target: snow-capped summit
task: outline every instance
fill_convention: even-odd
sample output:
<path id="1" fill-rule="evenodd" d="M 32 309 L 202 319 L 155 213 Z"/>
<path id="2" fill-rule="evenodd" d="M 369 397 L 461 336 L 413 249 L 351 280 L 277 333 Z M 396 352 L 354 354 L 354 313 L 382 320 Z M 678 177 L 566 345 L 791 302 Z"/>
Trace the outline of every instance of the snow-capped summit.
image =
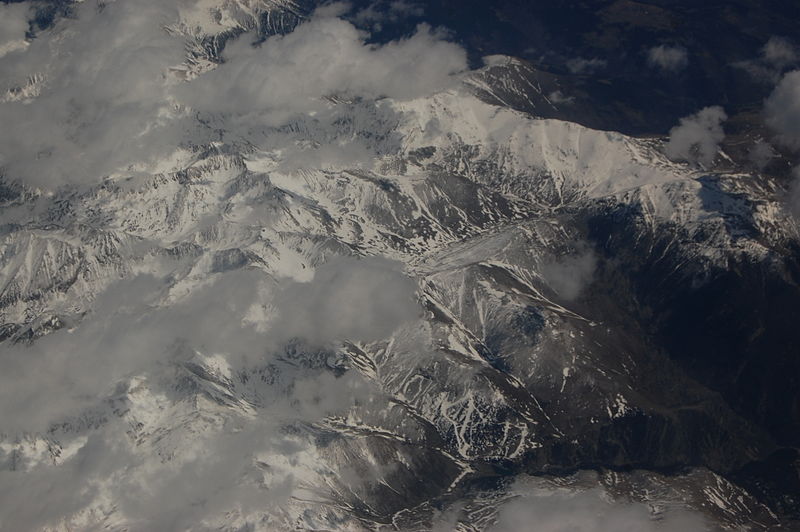
<path id="1" fill-rule="evenodd" d="M 798 222 L 783 207 L 782 185 L 768 174 L 745 171 L 720 154 L 711 169 L 667 158 L 663 139 L 633 137 L 558 119 L 557 86 L 535 85 L 519 60 L 496 55 L 469 71 L 463 50 L 429 27 L 391 43 L 374 43 L 346 17 L 345 5 L 314 7 L 289 1 L 206 0 L 123 7 L 134 0 L 119 0 L 98 6 L 76 6 L 77 13 L 0 60 L 0 69 L 30 77 L 32 89 L 10 88 L 0 113 L 31 117 L 25 132 L 52 121 L 52 130 L 2 153 L 0 232 L 0 529 L 223 530 L 513 530 L 532 507 L 543 522 L 602 515 L 610 525 L 660 531 L 664 526 L 764 530 L 792 523 L 773 503 L 796 504 L 796 495 L 763 484 L 764 471 L 792 461 L 786 450 L 798 444 L 791 337 L 796 306 Z M 132 59 L 115 45 L 134 46 L 133 34 L 91 32 L 101 22 L 119 31 L 147 27 L 150 14 L 159 16 L 151 43 L 138 44 Z"/>

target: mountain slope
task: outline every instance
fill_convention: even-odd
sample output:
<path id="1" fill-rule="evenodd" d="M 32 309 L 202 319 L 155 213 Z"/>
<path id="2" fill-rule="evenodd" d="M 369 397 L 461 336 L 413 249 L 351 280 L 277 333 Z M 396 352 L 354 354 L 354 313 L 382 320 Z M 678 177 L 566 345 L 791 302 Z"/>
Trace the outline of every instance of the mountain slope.
<path id="1" fill-rule="evenodd" d="M 781 187 L 766 175 L 741 173 L 721 153 L 718 166 L 705 170 L 669 161 L 659 139 L 640 139 L 512 109 L 507 94 L 541 105 L 549 90 L 519 82 L 517 61 L 495 57 L 483 70 L 461 73 L 458 85 L 407 98 L 355 97 L 346 91 L 323 95 L 309 111 L 278 123 L 198 110 L 192 126 L 203 133 L 154 164 L 124 167 L 99 182 L 67 183 L 52 191 L 4 179 L 0 195 L 0 334 L 5 374 L 0 381 L 0 453 L 2 528 L 125 529 L 494 530 L 516 517 L 520 500 L 546 515 L 537 498 L 573 501 L 576 515 L 600 509 L 638 529 L 789 529 L 797 523 L 798 363 L 792 349 L 798 308 L 798 224 L 781 207 Z M 200 2 L 171 30 L 190 40 L 184 80 L 217 69 L 226 40 L 264 24 L 263 34 L 289 31 L 305 14 L 295 3 Z"/>

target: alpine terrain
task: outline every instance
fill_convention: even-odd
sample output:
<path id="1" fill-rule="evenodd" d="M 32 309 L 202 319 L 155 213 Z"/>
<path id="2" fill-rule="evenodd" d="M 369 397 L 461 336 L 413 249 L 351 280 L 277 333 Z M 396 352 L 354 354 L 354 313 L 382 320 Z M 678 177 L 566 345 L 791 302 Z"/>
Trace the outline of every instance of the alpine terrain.
<path id="1" fill-rule="evenodd" d="M 303 0 L 31 0 L 0 5 L 0 530 L 626 531 L 800 530 L 800 207 L 791 177 L 800 142 L 800 93 L 795 54 L 776 67 L 758 41 L 747 68 L 773 68 L 754 105 L 719 99 L 717 107 L 665 102 L 660 116 L 675 128 L 643 125 L 661 104 L 614 97 L 644 111 L 603 108 L 603 90 L 602 61 L 589 56 L 562 73 L 491 39 L 500 22 L 486 18 L 486 38 L 476 47 L 468 11 L 446 18 L 447 2 L 321 3 Z M 625 24 L 662 20 L 670 2 L 587 2 L 640 17 Z M 639 59 L 675 73 L 693 57 L 691 44 Z"/>

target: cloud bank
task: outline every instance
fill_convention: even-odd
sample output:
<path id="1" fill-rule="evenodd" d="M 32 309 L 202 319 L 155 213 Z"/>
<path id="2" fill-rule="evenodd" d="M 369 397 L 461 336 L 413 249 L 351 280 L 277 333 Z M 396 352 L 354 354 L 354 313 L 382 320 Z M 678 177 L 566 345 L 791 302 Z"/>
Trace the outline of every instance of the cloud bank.
<path id="1" fill-rule="evenodd" d="M 719 150 L 719 146 L 725 137 L 722 124 L 728 117 L 721 106 L 713 106 L 704 108 L 695 114 L 681 119 L 679 125 L 671 128 L 669 140 L 665 147 L 665 152 L 670 159 L 677 161 L 685 161 L 710 166 L 713 162 Z"/>
<path id="2" fill-rule="evenodd" d="M 613 501 L 600 489 L 572 492 L 568 490 L 526 490 L 521 485 L 522 491 L 520 496 L 513 499 L 501 506 L 496 523 L 489 528 L 489 532 L 515 532 L 531 529 L 531 524 L 535 523 L 535 532 L 654 532 L 658 531 L 677 532 L 699 532 L 707 529 L 699 516 L 685 511 L 677 511 L 669 513 L 660 520 L 654 519 L 646 505 Z"/>
<path id="3" fill-rule="evenodd" d="M 427 95 L 452 84 L 452 75 L 466 69 L 466 56 L 463 49 L 442 39 L 441 34 L 422 24 L 410 38 L 380 46 L 365 44 L 365 35 L 350 23 L 335 17 L 317 15 L 288 35 L 272 37 L 260 46 L 254 47 L 245 39 L 240 39 L 228 46 L 225 53 L 226 63 L 192 83 L 182 86 L 178 93 L 193 108 L 208 112 L 245 114 L 256 113 L 273 125 L 283 123 L 294 114 L 318 111 L 326 107 L 323 97 L 336 96 L 347 99 L 359 98 L 374 99 L 382 97 L 404 99 Z"/>
<path id="4" fill-rule="evenodd" d="M 388 336 L 397 328 L 412 321 L 420 315 L 420 309 L 414 298 L 416 287 L 415 282 L 403 274 L 399 263 L 380 258 L 360 259 L 337 256 L 318 268 L 312 281 L 305 283 L 295 283 L 280 291 L 276 299 L 276 305 L 280 314 L 274 325 L 275 330 L 288 337 L 297 336 L 315 344 L 323 344 L 338 340 L 374 341 Z"/>
<path id="5" fill-rule="evenodd" d="M 172 290 L 169 277 L 144 275 L 112 285 L 95 303 L 94 308 L 75 328 L 58 330 L 29 345 L 5 345 L 0 388 L 0 528 L 40 529 L 50 525 L 82 529 L 108 513 L 130 530 L 217 529 L 214 519 L 253 512 L 263 515 L 285 504 L 300 485 L 304 471 L 325 462 L 313 453 L 314 443 L 285 428 L 315 423 L 378 397 L 380 392 L 353 370 L 331 365 L 341 341 L 366 342 L 381 339 L 420 316 L 415 284 L 396 263 L 382 259 L 330 258 L 305 282 L 271 278 L 255 268 L 216 272 L 185 294 Z M 251 142 L 281 157 L 277 170 L 287 172 L 323 162 L 344 165 L 370 159 L 372 147 L 359 136 L 357 119 L 341 136 L 338 124 L 361 112 L 389 121 L 380 98 L 415 98 L 449 87 L 466 67 L 466 53 L 424 24 L 407 38 L 378 46 L 367 43 L 369 35 L 339 17 L 344 8 L 334 5 L 318 11 L 294 32 L 253 46 L 249 33 L 227 44 L 223 64 L 186 82 L 184 38 L 166 30 L 193 1 L 120 0 L 106 3 L 82 2 L 74 12 L 25 46 L 0 56 L 1 103 L 0 164 L 5 178 L 48 190 L 64 185 L 93 185 L 109 175 L 156 171 L 174 150 L 218 140 Z M 211 367 L 250 401 L 225 409 L 201 406 L 216 384 L 201 375 Z M 23 38 L 29 12 L 4 5 L 0 40 Z M 62 440 L 56 457 L 36 458 L 50 437 Z M 413 15 L 414 6 L 395 2 L 389 6 L 390 16 Z M 159 432 L 142 446 L 136 431 Z M 281 529 L 282 524 L 260 523 L 268 529 Z"/>
<path id="6" fill-rule="evenodd" d="M 166 368 L 190 361 L 197 352 L 222 355 L 232 368 L 248 368 L 267 362 L 271 353 L 280 352 L 288 342 L 297 340 L 323 348 L 345 340 L 367 342 L 388 337 L 395 329 L 416 319 L 421 311 L 415 300 L 416 282 L 403 274 L 398 264 L 387 259 L 335 257 L 319 266 L 311 282 L 282 281 L 277 285 L 258 270 L 237 270 L 218 275 L 167 307 L 162 305 L 169 294 L 166 280 L 146 275 L 114 284 L 95 302 L 94 311 L 74 331 L 62 330 L 43 337 L 32 344 L 4 348 L 4 371 L 0 376 L 0 433 L 44 432 L 53 425 L 80 414 L 114 392 L 117 386 L 138 375 L 157 375 Z"/>
<path id="7" fill-rule="evenodd" d="M 96 183 L 114 173 L 154 172 L 160 162 L 180 147 L 205 144 L 225 134 L 226 138 L 247 140 L 254 129 L 283 126 L 295 117 L 319 114 L 331 106 L 331 97 L 341 100 L 407 99 L 426 95 L 453 85 L 453 75 L 467 69 L 466 53 L 461 47 L 447 41 L 442 33 L 422 24 L 407 38 L 380 45 L 367 44 L 369 35 L 338 16 L 346 9 L 337 4 L 320 9 L 290 34 L 274 36 L 256 46 L 247 32 L 226 45 L 223 64 L 186 82 L 185 39 L 164 29 L 179 20 L 182 7 L 199 3 L 194 0 L 167 2 L 152 0 L 120 0 L 100 5 L 90 1 L 75 5 L 75 17 L 60 19 L 52 30 L 41 34 L 24 50 L 0 56 L 0 89 L 12 95 L 0 103 L 0 121 L 7 125 L 0 134 L 0 163 L 7 178 L 50 190 L 64 184 Z M 0 31 L 18 35 L 22 18 L 17 8 Z M 414 6 L 392 4 L 389 11 L 397 14 Z M 34 79 L 40 81 L 23 90 Z"/>
<path id="8" fill-rule="evenodd" d="M 333 258 L 321 265 L 309 282 L 271 279 L 259 270 L 233 270 L 215 276 L 174 302 L 167 280 L 146 274 L 111 286 L 97 302 L 94 312 L 72 330 L 59 330 L 28 345 L 5 346 L 2 355 L 4 367 L 0 383 L 0 528 L 34 529 L 66 523 L 80 530 L 83 517 L 96 522 L 97 516 L 85 515 L 86 509 L 111 500 L 116 507 L 115 517 L 132 530 L 173 530 L 208 526 L 232 512 L 269 514 L 277 505 L 284 504 L 300 485 L 300 478 L 321 463 L 310 440 L 285 427 L 318 422 L 380 397 L 380 393 L 356 371 L 333 372 L 328 360 L 341 340 L 369 341 L 385 337 L 421 313 L 414 296 L 416 284 L 402 273 L 396 263 L 383 259 Z M 232 407 L 202 406 L 203 389 L 218 390 L 215 385 L 195 378 L 199 363 L 215 372 L 218 382 L 231 381 L 235 393 L 250 399 L 244 412 L 225 390 L 222 396 Z M 62 440 L 64 448 L 55 459 L 36 460 L 18 451 L 15 443 L 48 435 Z M 135 435 L 141 431 L 156 433 L 143 448 Z M 182 449 L 173 457 L 174 445 Z"/>
<path id="9" fill-rule="evenodd" d="M 17 4 L 0 4 L 0 58 L 12 52 L 23 49 L 27 46 L 26 37 L 26 33 L 28 29 L 28 19 L 30 15 L 30 6 L 26 3 L 19 3 Z"/>
<path id="10" fill-rule="evenodd" d="M 179 65 L 185 56 L 181 39 L 167 35 L 161 26 L 178 15 L 171 3 L 141 0 L 107 3 L 101 10 L 94 1 L 75 5 L 75 18 L 60 20 L 54 29 L 35 39 L 26 50 L 5 56 L 0 61 L 0 77 L 9 89 L 23 85 L 30 76 L 38 75 L 42 80 L 34 98 L 0 102 L 0 121 L 11 126 L 0 131 L 0 162 L 9 177 L 38 187 L 53 187 L 65 183 L 97 182 L 112 172 L 125 169 L 134 162 L 150 163 L 174 150 L 187 130 L 169 96 L 170 85 L 178 81 L 169 75 L 169 67 Z"/>

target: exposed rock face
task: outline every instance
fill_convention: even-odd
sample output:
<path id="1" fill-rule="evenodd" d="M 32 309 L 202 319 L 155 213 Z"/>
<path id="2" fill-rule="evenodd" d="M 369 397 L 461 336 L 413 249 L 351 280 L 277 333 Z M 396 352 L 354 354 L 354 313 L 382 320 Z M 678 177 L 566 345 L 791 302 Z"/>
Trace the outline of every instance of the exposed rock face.
<path id="1" fill-rule="evenodd" d="M 231 140 L 183 146 L 165 172 L 113 176 L 94 186 L 66 186 L 51 195 L 9 182 L 0 190 L 0 334 L 3 357 L 50 357 L 61 344 L 63 357 L 118 350 L 107 330 L 117 327 L 130 352 L 112 356 L 103 391 L 32 430 L 0 425 L 3 474 L 62 477 L 100 437 L 111 442 L 88 478 L 94 489 L 43 524 L 66 527 L 208 526 L 223 529 L 428 530 L 446 521 L 453 530 L 487 530 L 496 524 L 508 501 L 542 488 L 575 494 L 599 490 L 616 500 L 651 504 L 656 514 L 678 506 L 690 509 L 717 527 L 759 530 L 796 523 L 800 510 L 797 478 L 800 393 L 795 324 L 800 322 L 798 224 L 782 209 L 779 185 L 769 176 L 717 168 L 703 171 L 667 160 L 660 141 L 595 130 L 557 118 L 551 87 L 535 86 L 516 60 L 497 58 L 485 69 L 465 74 L 460 85 L 425 98 L 367 101 L 329 98 L 330 121 L 306 115 L 260 135 L 287 135 L 293 144 L 315 146 L 359 141 L 375 156 L 357 164 L 308 156 L 311 163 L 287 167 L 282 152 Z M 308 282 L 339 257 L 391 258 L 416 287 L 417 312 L 378 340 L 342 337 L 311 341 L 280 315 L 316 316 L 314 309 L 273 306 L 290 287 Z M 236 21 L 213 32 L 189 16 L 173 28 L 195 39 L 186 71 L 200 76 L 227 38 L 254 27 L 263 35 L 290 30 L 309 8 L 294 3 L 222 2 L 213 21 Z M 225 496 L 214 490 L 178 502 L 205 508 L 196 522 L 157 516 L 143 526 L 125 495 L 169 492 L 173 472 L 176 486 L 231 478 L 245 487 Z M 378 265 L 379 277 L 362 308 L 381 314 L 370 302 L 396 283 L 394 267 Z M 242 458 L 216 467 L 215 458 L 231 454 Z M 333 271 L 330 284 L 350 282 Z M 160 324 L 176 323 L 173 337 Z"/>

